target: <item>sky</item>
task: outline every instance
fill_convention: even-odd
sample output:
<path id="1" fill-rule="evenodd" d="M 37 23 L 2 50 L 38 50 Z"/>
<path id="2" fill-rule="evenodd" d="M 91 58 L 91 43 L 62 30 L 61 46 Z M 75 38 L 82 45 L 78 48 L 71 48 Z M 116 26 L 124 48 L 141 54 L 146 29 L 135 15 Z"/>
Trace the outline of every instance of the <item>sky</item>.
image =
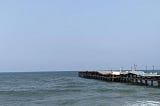
<path id="1" fill-rule="evenodd" d="M 11 72 L 16 71 L 20 72 L 27 71 L 68 71 L 91 70 L 98 70 L 119 69 L 121 66 L 124 69 L 129 69 L 133 64 L 137 64 L 137 68 L 145 69 L 145 65 L 147 65 L 149 69 L 154 64 L 156 69 L 160 69 L 160 19 L 160 1 L 158 0 L 1 0 L 0 3 L 0 72 Z"/>

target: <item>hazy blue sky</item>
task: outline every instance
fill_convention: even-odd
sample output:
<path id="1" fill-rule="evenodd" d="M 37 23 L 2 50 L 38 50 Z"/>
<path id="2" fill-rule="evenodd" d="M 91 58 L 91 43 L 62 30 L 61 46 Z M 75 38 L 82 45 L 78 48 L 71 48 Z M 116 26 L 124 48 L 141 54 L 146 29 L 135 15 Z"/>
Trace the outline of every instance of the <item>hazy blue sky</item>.
<path id="1" fill-rule="evenodd" d="M 131 65 L 135 63 L 141 67 L 147 64 L 160 66 L 160 0 L 4 0 L 0 2 L 0 71 L 40 71 L 65 70 L 110 69 L 119 69 L 119 67 L 130 68 Z"/>

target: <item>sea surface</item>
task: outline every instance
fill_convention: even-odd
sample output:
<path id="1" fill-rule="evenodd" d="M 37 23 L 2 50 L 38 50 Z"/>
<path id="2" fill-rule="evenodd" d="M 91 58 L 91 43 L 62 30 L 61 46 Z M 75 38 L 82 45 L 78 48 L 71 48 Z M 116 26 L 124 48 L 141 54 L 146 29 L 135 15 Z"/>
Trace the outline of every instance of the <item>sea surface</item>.
<path id="1" fill-rule="evenodd" d="M 94 80 L 89 79 L 79 78 L 77 72 L 70 72 L 64 71 L 66 72 L 49 72 L 15 73 L 1 73 L 0 76 L 0 106 L 160 106 L 160 89 L 156 88 L 152 88 L 143 86 L 129 85 L 124 83 L 106 82 Z"/>

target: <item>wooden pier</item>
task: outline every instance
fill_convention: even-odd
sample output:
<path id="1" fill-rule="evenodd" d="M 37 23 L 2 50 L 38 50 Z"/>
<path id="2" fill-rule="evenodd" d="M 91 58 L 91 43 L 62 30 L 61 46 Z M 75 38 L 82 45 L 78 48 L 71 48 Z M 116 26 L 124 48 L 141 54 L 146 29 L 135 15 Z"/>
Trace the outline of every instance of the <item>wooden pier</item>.
<path id="1" fill-rule="evenodd" d="M 81 71 L 81 72 L 78 73 L 79 77 L 90 79 L 103 80 L 103 81 L 114 82 L 126 83 L 130 84 L 143 85 L 147 86 L 158 87 L 160 88 L 160 75 L 153 74 L 149 74 L 145 73 L 144 75 L 140 75 L 135 72 L 137 71 L 133 72 L 132 71 L 128 72 L 123 72 L 125 73 L 119 72 L 119 74 L 115 73 L 114 75 L 113 71 Z M 118 72 L 116 71 L 114 71 L 114 72 Z"/>

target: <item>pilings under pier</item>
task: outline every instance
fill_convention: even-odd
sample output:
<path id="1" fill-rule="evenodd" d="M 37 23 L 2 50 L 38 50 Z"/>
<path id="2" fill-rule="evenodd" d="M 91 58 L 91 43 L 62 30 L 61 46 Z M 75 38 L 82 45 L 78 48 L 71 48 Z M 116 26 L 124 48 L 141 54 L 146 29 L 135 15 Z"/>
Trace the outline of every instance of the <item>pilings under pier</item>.
<path id="1" fill-rule="evenodd" d="M 129 83 L 138 85 L 153 86 L 160 88 L 160 76 L 142 76 L 131 73 L 125 74 L 116 75 L 108 73 L 109 74 L 102 74 L 97 71 L 83 71 L 78 73 L 79 77 L 90 79 L 94 79 L 106 81 L 113 82 Z"/>

